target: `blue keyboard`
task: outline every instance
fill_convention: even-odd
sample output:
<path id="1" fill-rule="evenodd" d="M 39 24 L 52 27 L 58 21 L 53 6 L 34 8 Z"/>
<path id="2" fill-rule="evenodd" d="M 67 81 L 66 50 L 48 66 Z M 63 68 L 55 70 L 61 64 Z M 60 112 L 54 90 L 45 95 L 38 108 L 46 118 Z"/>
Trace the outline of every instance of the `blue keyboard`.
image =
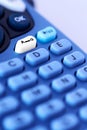
<path id="1" fill-rule="evenodd" d="M 75 44 L 61 32 L 57 29 L 41 16 L 28 4 L 27 0 L 24 1 L 20 0 L 11 1 L 9 0 L 0 0 L 0 130 L 87 130 L 87 57 L 85 53 Z"/>

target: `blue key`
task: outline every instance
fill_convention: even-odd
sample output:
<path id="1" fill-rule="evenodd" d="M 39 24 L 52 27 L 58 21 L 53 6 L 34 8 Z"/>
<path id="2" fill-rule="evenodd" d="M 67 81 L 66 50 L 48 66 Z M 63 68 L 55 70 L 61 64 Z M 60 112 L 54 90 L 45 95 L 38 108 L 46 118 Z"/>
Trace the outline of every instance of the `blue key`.
<path id="1" fill-rule="evenodd" d="M 26 130 L 48 130 L 46 127 L 42 126 L 37 126 L 36 127 L 29 129 Z"/>
<path id="2" fill-rule="evenodd" d="M 42 104 L 38 106 L 37 105 L 36 112 L 36 113 L 39 119 L 40 118 L 41 120 L 45 120 L 54 116 L 57 115 L 61 114 L 64 110 L 65 108 L 65 106 L 63 102 L 57 99 L 51 99 L 53 100 L 49 100 L 49 101 Z"/>
<path id="3" fill-rule="evenodd" d="M 82 81 L 87 81 L 87 66 L 85 66 L 83 67 L 79 69 L 78 69 L 76 74 L 77 78 L 81 80 Z"/>
<path id="4" fill-rule="evenodd" d="M 36 84 L 37 80 L 37 78 L 36 74 L 30 71 L 26 71 L 28 72 L 25 72 L 16 76 L 14 76 L 8 79 L 8 85 L 11 90 L 16 91 L 20 90 L 27 87 L 32 87 L 32 85 Z"/>
<path id="5" fill-rule="evenodd" d="M 22 97 L 23 102 L 27 104 L 27 105 L 31 105 L 35 104 L 39 102 L 43 102 L 41 101 L 48 99 L 50 97 L 51 93 L 51 90 L 47 87 L 49 86 L 42 85 L 38 85 L 40 86 L 37 86 L 34 88 L 27 90 L 26 90 L 23 92 L 21 97 Z"/>
<path id="6" fill-rule="evenodd" d="M 84 54 L 78 51 L 76 51 L 64 57 L 63 61 L 64 65 L 65 65 L 70 68 L 73 68 L 81 64 L 85 61 L 85 56 L 83 55 Z"/>
<path id="7" fill-rule="evenodd" d="M 67 114 L 65 115 L 60 118 L 53 120 L 51 124 L 51 129 L 54 130 L 77 130 L 77 129 L 79 122 L 78 118 L 73 114 L 69 113 L 71 114 Z"/>
<path id="8" fill-rule="evenodd" d="M 14 13 L 10 15 L 8 21 L 9 25 L 15 30 L 19 31 L 23 31 L 29 27 L 30 25 L 30 20 L 27 16 L 22 13 Z"/>
<path id="9" fill-rule="evenodd" d="M 0 116 L 1 116 L 7 113 L 11 112 L 15 110 L 19 107 L 19 103 L 17 99 L 11 96 L 10 96 L 0 99 Z"/>
<path id="10" fill-rule="evenodd" d="M 65 98 L 65 99 L 67 103 L 68 104 L 73 107 L 77 106 L 87 101 L 87 90 L 83 88 L 79 88 L 81 89 L 78 89 L 67 94 Z"/>
<path id="11" fill-rule="evenodd" d="M 60 63 L 57 61 L 53 61 L 49 63 L 40 67 L 39 70 L 39 75 L 45 79 L 48 79 L 53 77 L 61 73 L 63 68 L 62 67 L 61 63 Z"/>
<path id="12" fill-rule="evenodd" d="M 54 79 L 52 83 L 52 88 L 56 91 L 60 93 L 60 92 L 64 92 L 71 89 L 75 87 L 76 81 L 76 79 L 74 78 L 75 77 L 69 74 L 68 74 L 66 75 L 65 75 L 59 78 Z"/>
<path id="13" fill-rule="evenodd" d="M 83 106 L 81 109 L 80 107 L 79 115 L 82 120 L 87 122 L 87 105 Z"/>
<path id="14" fill-rule="evenodd" d="M 45 28 L 39 31 L 38 30 L 37 37 L 38 41 L 40 41 L 42 43 L 47 43 L 51 41 L 55 40 L 56 36 L 57 36 L 57 32 L 56 31 L 53 27 L 49 26 Z"/>
<path id="15" fill-rule="evenodd" d="M 1 83 L 0 86 L 0 96 L 5 92 L 5 88 Z"/>
<path id="16" fill-rule="evenodd" d="M 16 58 L 13 59 L 0 63 L 0 77 L 4 77 L 8 76 L 19 73 L 20 72 L 23 70 L 24 64 L 20 59 Z M 4 69 L 3 70 L 3 68 L 4 68 Z"/>
<path id="17" fill-rule="evenodd" d="M 60 40 L 55 42 L 51 44 L 50 48 L 51 52 L 57 55 L 60 55 L 65 53 L 69 51 L 69 49 L 70 51 L 72 46 L 70 41 L 66 39 L 62 39 Z"/>
<path id="18" fill-rule="evenodd" d="M 45 48 L 41 48 L 37 50 L 29 53 L 26 55 L 26 62 L 33 66 L 35 66 L 42 63 L 47 61 L 49 58 L 49 54 L 48 50 L 44 49 Z"/>
<path id="19" fill-rule="evenodd" d="M 22 129 L 26 127 L 31 125 L 33 121 L 33 117 L 31 113 L 27 111 L 21 111 L 17 113 L 16 113 L 13 115 L 9 116 L 4 119 L 3 124 L 4 129 L 9 130 L 17 130 Z"/>

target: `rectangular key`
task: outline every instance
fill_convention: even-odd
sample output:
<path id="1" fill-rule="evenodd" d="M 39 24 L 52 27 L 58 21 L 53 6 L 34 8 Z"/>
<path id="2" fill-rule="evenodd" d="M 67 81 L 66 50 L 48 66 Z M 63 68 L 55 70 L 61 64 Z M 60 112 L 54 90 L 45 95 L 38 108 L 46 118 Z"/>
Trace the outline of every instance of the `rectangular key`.
<path id="1" fill-rule="evenodd" d="M 0 116 L 1 116 L 10 112 L 14 111 L 18 108 L 19 104 L 18 100 L 16 98 L 10 96 L 0 99 Z"/>
<path id="2" fill-rule="evenodd" d="M 26 62 L 30 64 L 31 66 L 35 66 L 42 63 L 47 61 L 49 58 L 49 51 L 44 48 L 41 48 L 34 51 L 30 52 L 26 55 Z"/>
<path id="3" fill-rule="evenodd" d="M 3 125 L 4 129 L 9 130 L 19 130 L 25 128 L 26 126 L 30 126 L 31 125 L 33 121 L 33 117 L 31 113 L 27 111 L 21 111 L 5 118 L 3 122 Z"/>
<path id="4" fill-rule="evenodd" d="M 62 69 L 62 64 L 57 61 L 53 61 L 49 63 L 40 67 L 38 71 L 39 75 L 45 79 L 49 79 L 61 73 L 63 68 Z"/>
<path id="5" fill-rule="evenodd" d="M 82 64 L 83 62 L 84 64 L 85 58 L 85 57 L 83 53 L 78 51 L 76 51 L 64 57 L 63 61 L 64 65 L 68 66 L 66 67 L 72 68 L 77 67 L 77 66 Z"/>
<path id="6" fill-rule="evenodd" d="M 37 78 L 36 74 L 30 71 L 26 71 L 28 72 L 25 72 L 16 76 L 14 76 L 8 79 L 8 85 L 11 90 L 16 91 L 23 89 L 27 87 L 32 87 L 32 85 L 33 85 L 37 82 Z"/>
<path id="7" fill-rule="evenodd" d="M 51 91 L 48 86 L 44 85 L 39 85 L 34 88 L 26 90 L 22 93 L 21 97 L 24 103 L 28 105 L 31 105 L 39 103 L 44 100 L 48 99 L 50 97 L 51 93 Z"/>
<path id="8" fill-rule="evenodd" d="M 64 116 L 57 119 L 55 119 L 52 121 L 51 126 L 52 130 L 77 130 L 78 128 L 77 129 L 79 122 L 79 121 L 77 117 L 73 114 L 68 114 L 64 115 Z"/>
<path id="9" fill-rule="evenodd" d="M 4 77 L 13 75 L 18 73 L 22 71 L 24 66 L 24 64 L 19 58 L 15 58 L 1 63 L 0 64 L 0 77 Z M 4 68 L 4 69 L 3 70 L 3 68 Z"/>
<path id="10" fill-rule="evenodd" d="M 73 107 L 77 106 L 87 101 L 87 90 L 83 88 L 80 88 L 76 90 L 71 92 L 66 95 L 65 99 L 68 105 L 72 106 Z"/>
<path id="11" fill-rule="evenodd" d="M 42 104 L 36 107 L 36 113 L 39 119 L 40 118 L 41 120 L 45 120 L 50 118 L 56 115 L 59 115 L 64 111 L 65 107 L 64 103 L 61 101 L 57 99 L 51 99 L 53 100 L 49 100 L 49 101 Z"/>

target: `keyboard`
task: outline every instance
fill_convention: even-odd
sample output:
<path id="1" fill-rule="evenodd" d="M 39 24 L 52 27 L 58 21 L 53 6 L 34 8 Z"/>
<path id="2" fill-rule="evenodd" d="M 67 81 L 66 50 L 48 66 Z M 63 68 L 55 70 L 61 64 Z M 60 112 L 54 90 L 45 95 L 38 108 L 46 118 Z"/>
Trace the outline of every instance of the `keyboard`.
<path id="1" fill-rule="evenodd" d="M 7 0 L 0 0 L 0 130 L 87 130 L 87 57 L 85 53 L 72 41 L 64 35 L 61 31 L 56 28 L 49 22 L 41 16 L 31 7 L 27 1 L 17 0 L 13 1 Z"/>

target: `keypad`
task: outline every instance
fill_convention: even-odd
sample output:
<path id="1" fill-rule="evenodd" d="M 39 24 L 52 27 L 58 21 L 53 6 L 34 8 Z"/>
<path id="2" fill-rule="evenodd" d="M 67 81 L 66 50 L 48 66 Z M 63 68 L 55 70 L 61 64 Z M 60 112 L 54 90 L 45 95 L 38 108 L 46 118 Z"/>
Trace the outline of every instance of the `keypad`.
<path id="1" fill-rule="evenodd" d="M 61 32 L 51 25 L 41 17 L 28 5 L 26 6 L 25 2 L 21 0 L 0 0 L 0 62 L 0 120 L 0 130 L 87 130 L 87 64 L 86 57 L 85 53 L 80 50 L 76 45 L 65 36 Z"/>

